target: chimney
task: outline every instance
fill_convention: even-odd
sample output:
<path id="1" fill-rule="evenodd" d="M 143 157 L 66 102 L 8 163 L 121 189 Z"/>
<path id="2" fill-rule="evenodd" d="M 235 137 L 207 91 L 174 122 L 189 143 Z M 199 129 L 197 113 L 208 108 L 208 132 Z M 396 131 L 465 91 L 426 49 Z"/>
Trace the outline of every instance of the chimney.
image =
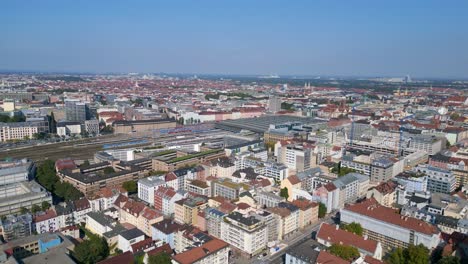
<path id="1" fill-rule="evenodd" d="M 365 241 L 366 240 L 368 239 L 368 235 L 364 235 L 363 237 Z"/>
<path id="2" fill-rule="evenodd" d="M 339 229 L 339 225 L 337 225 L 335 227 L 337 231 Z"/>

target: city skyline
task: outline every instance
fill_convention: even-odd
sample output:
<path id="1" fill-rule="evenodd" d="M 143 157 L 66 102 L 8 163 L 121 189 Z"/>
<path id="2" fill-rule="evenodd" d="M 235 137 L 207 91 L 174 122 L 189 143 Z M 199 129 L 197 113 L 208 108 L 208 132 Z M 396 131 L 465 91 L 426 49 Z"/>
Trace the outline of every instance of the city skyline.
<path id="1" fill-rule="evenodd" d="M 48 1 L 39 3 L 31 3 L 27 9 L 17 3 L 5 3 L 5 15 L 0 18 L 0 27 L 7 41 L 0 42 L 0 69 L 4 71 L 73 72 L 105 73 L 110 72 L 155 72 L 232 75 L 261 75 L 276 74 L 280 75 L 337 76 L 410 76 L 416 78 L 468 78 L 468 52 L 463 48 L 468 45 L 467 18 L 463 14 L 465 3 L 461 1 L 439 2 L 425 1 L 423 5 L 417 2 L 376 3 L 371 1 L 362 1 L 355 3 L 333 2 L 296 3 L 285 5 L 279 2 L 194 3 L 181 1 L 166 3 L 140 1 L 131 7 L 121 2 L 77 3 L 70 5 L 55 1 Z"/>

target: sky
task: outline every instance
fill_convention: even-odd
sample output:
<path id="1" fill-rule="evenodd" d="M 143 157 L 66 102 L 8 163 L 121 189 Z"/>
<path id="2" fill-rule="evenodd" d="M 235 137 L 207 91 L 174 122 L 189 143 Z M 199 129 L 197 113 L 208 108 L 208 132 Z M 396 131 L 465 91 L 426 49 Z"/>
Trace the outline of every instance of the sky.
<path id="1" fill-rule="evenodd" d="M 389 1 L 363 0 L 285 1 L 240 0 L 144 1 L 110 1 L 66 0 L 54 1 L 16 0 L 2 2 L 0 6 L 0 70 L 55 72 L 121 72 L 219 74 L 260 74 L 327 76 L 405 76 L 428 78 L 468 78 L 468 1 L 433 0 Z"/>

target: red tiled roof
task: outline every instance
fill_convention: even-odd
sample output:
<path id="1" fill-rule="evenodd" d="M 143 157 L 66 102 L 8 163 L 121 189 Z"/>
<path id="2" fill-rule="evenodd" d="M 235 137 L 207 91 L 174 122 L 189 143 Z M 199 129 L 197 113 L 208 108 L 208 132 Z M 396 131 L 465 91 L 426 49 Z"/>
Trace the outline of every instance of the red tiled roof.
<path id="1" fill-rule="evenodd" d="M 364 259 L 367 264 L 384 264 L 384 262 L 380 260 L 374 258 L 370 256 L 366 255 Z"/>
<path id="2" fill-rule="evenodd" d="M 165 180 L 166 182 L 174 180 L 177 180 L 177 176 L 172 172 L 169 173 L 165 175 Z"/>
<path id="3" fill-rule="evenodd" d="M 73 202 L 75 206 L 75 209 L 78 211 L 84 210 L 90 208 L 90 204 L 88 200 L 89 199 L 83 198 L 80 199 Z"/>
<path id="4" fill-rule="evenodd" d="M 295 175 L 291 175 L 293 176 L 290 176 L 286 179 L 290 181 L 289 182 L 293 185 L 297 184 L 301 182 L 297 176 Z"/>
<path id="5" fill-rule="evenodd" d="M 228 247 L 227 243 L 221 240 L 215 238 L 200 246 L 181 253 L 174 256 L 173 257 L 174 260 L 181 264 L 188 264 L 193 263 L 202 259 L 209 255 L 214 253 L 224 248 Z"/>
<path id="6" fill-rule="evenodd" d="M 55 166 L 57 170 L 72 169 L 78 168 L 77 167 L 73 159 L 69 158 L 64 158 L 66 159 L 60 159 L 56 161 Z"/>
<path id="7" fill-rule="evenodd" d="M 358 203 L 346 206 L 344 210 L 346 210 L 372 218 L 388 223 L 429 235 L 436 234 L 440 233 L 436 227 L 421 220 L 414 218 L 400 215 L 397 210 L 379 205 L 374 198 L 370 198 Z"/>
<path id="8" fill-rule="evenodd" d="M 372 253 L 376 251 L 377 247 L 377 242 L 373 240 L 365 239 L 365 238 L 350 232 L 340 229 L 336 226 L 325 223 L 323 223 L 320 228 L 317 234 L 317 238 L 320 238 L 333 244 L 337 244 L 350 245 L 366 251 Z"/>
<path id="9" fill-rule="evenodd" d="M 169 244 L 165 244 L 157 248 L 151 250 L 146 253 L 150 256 L 157 255 L 164 252 L 170 255 L 172 255 L 172 250 Z"/>
<path id="10" fill-rule="evenodd" d="M 107 259 L 102 261 L 98 262 L 98 264 L 127 264 L 132 263 L 134 262 L 134 258 L 133 254 L 129 251 L 128 251 L 124 253 Z"/>
<path id="11" fill-rule="evenodd" d="M 336 189 L 338 188 L 331 182 L 330 182 L 326 184 L 325 183 L 324 187 L 326 190 L 330 192 L 335 190 Z"/>
<path id="12" fill-rule="evenodd" d="M 316 203 L 306 199 L 297 199 L 292 201 L 292 204 L 299 208 L 299 209 L 304 211 L 310 208 L 318 206 L 318 203 Z"/>
<path id="13" fill-rule="evenodd" d="M 52 209 L 50 209 L 46 211 L 45 214 L 39 215 L 34 216 L 34 222 L 39 222 L 51 219 L 57 216 L 56 212 Z"/>
<path id="14" fill-rule="evenodd" d="M 152 238 L 148 238 L 131 245 L 133 253 L 138 252 L 140 252 L 152 247 L 155 245 L 155 241 L 152 240 Z"/>
<path id="15" fill-rule="evenodd" d="M 149 220 L 152 220 L 161 217 L 162 215 L 161 213 L 155 210 L 148 207 L 145 207 L 145 208 L 141 216 Z"/>
<path id="16" fill-rule="evenodd" d="M 392 181 L 387 181 L 389 182 L 384 182 L 375 187 L 376 190 L 382 194 L 386 195 L 387 194 L 394 192 L 397 185 L 396 183 Z"/>
<path id="17" fill-rule="evenodd" d="M 133 215 L 138 215 L 144 210 L 146 206 L 143 203 L 139 202 L 129 199 L 122 208 L 124 210 L 132 214 Z"/>
<path id="18" fill-rule="evenodd" d="M 321 251 L 318 256 L 316 262 L 316 264 L 349 264 L 352 263 L 343 259 L 333 255 L 330 253 L 326 251 Z"/>

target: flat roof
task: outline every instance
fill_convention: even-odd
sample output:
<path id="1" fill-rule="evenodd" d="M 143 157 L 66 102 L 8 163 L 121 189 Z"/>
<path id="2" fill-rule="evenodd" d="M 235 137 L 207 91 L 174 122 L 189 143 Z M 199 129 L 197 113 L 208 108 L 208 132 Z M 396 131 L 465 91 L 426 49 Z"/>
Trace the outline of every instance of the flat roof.
<path id="1" fill-rule="evenodd" d="M 321 122 L 314 118 L 283 115 L 267 115 L 259 117 L 253 118 L 249 118 L 230 120 L 226 120 L 215 123 L 215 128 L 217 128 L 233 132 L 239 132 L 242 130 L 249 130 L 258 133 L 262 133 L 266 132 L 269 128 L 271 124 L 280 124 L 290 122 L 301 122 L 304 124 L 316 123 Z"/>

